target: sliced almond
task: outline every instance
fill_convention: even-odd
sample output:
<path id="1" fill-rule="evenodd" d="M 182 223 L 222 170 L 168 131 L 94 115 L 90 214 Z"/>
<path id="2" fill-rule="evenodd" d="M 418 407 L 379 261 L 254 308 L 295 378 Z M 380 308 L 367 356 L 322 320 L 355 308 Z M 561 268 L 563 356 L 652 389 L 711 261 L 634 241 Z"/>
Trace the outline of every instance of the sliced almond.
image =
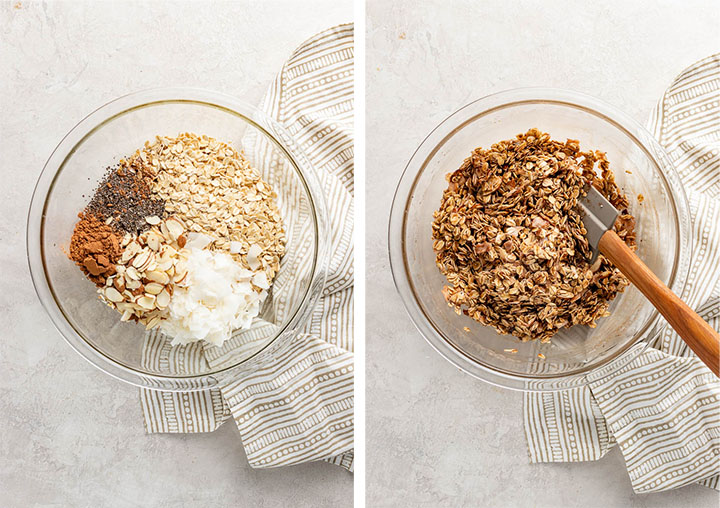
<path id="1" fill-rule="evenodd" d="M 187 267 L 186 262 L 185 260 L 177 260 L 174 264 L 175 274 L 183 273 L 187 271 Z"/>
<path id="2" fill-rule="evenodd" d="M 134 255 L 130 249 L 126 248 L 121 255 L 120 260 L 119 260 L 121 264 L 125 264 L 129 262 L 133 258 L 133 254 Z"/>
<path id="3" fill-rule="evenodd" d="M 170 295 L 167 290 L 168 289 L 163 289 L 156 297 L 156 304 L 158 308 L 163 309 L 167 307 L 169 305 L 170 301 Z"/>
<path id="4" fill-rule="evenodd" d="M 169 275 L 165 271 L 161 271 L 159 270 L 148 271 L 145 275 L 148 279 L 154 282 L 164 285 L 169 282 Z M 170 263 L 169 267 L 173 266 Z M 157 268 L 161 268 L 160 266 Z"/>
<path id="5" fill-rule="evenodd" d="M 119 274 L 113 281 L 113 285 L 117 290 L 117 291 L 121 293 L 124 291 L 125 287 L 125 281 L 123 276 Z"/>
<path id="6" fill-rule="evenodd" d="M 128 266 L 125 274 L 126 278 L 138 281 L 142 278 L 140 273 L 138 271 L 134 266 Z"/>
<path id="7" fill-rule="evenodd" d="M 132 240 L 126 247 L 126 251 L 130 253 L 130 257 L 132 258 L 142 250 L 142 248 L 139 243 L 135 240 Z"/>
<path id="8" fill-rule="evenodd" d="M 138 269 L 141 273 L 153 269 L 157 266 L 155 253 L 151 251 L 148 251 L 148 256 L 145 261 Z"/>
<path id="9" fill-rule="evenodd" d="M 176 257 L 178 255 L 178 251 L 173 247 L 169 245 L 165 245 L 161 251 L 163 255 L 163 259 Z"/>
<path id="10" fill-rule="evenodd" d="M 116 306 L 119 311 L 122 312 L 128 310 L 132 311 L 132 305 L 124 301 L 122 302 L 118 302 Z M 124 293 L 122 297 L 125 297 Z"/>
<path id="11" fill-rule="evenodd" d="M 173 263 L 172 259 L 168 259 L 166 260 L 160 260 L 157 265 L 154 271 L 165 272 L 169 270 L 173 267 Z"/>
<path id="12" fill-rule="evenodd" d="M 118 290 L 113 287 L 109 287 L 105 289 L 104 294 L 106 298 L 110 301 L 115 303 L 120 302 L 123 300 L 121 293 L 117 291 Z"/>
<path id="13" fill-rule="evenodd" d="M 171 240 L 176 241 L 183 233 L 185 229 L 182 223 L 176 219 L 171 217 L 165 222 Z"/>
<path id="14" fill-rule="evenodd" d="M 161 241 L 157 234 L 151 233 L 147 235 L 147 244 L 150 249 L 154 251 L 158 251 Z"/>
<path id="15" fill-rule="evenodd" d="M 156 295 L 160 293 L 164 288 L 164 286 L 160 284 L 155 282 L 151 282 L 151 283 L 145 285 L 145 292 L 152 295 Z"/>
<path id="16" fill-rule="evenodd" d="M 141 271 L 143 266 L 149 259 L 151 255 L 152 255 L 150 251 L 142 251 L 134 258 L 132 262 L 132 266 Z"/>
<path id="17" fill-rule="evenodd" d="M 149 224 L 153 225 L 157 225 L 160 224 L 161 220 L 159 217 L 155 216 L 147 216 L 146 218 L 145 216 L 145 221 Z"/>
<path id="18" fill-rule="evenodd" d="M 149 330 L 157 327 L 162 319 L 158 316 L 156 316 L 152 318 L 146 323 L 146 329 Z"/>
<path id="19" fill-rule="evenodd" d="M 143 295 L 137 299 L 135 303 L 144 309 L 151 310 L 155 307 L 155 297 L 150 295 Z"/>
<path id="20" fill-rule="evenodd" d="M 143 265 L 142 269 L 144 272 L 156 270 L 158 264 L 157 259 L 155 255 L 152 255 L 149 259 L 147 263 Z"/>
<path id="21" fill-rule="evenodd" d="M 181 285 L 185 283 L 186 282 L 188 273 L 187 270 L 185 270 L 181 272 L 176 272 L 174 279 L 175 284 Z"/>

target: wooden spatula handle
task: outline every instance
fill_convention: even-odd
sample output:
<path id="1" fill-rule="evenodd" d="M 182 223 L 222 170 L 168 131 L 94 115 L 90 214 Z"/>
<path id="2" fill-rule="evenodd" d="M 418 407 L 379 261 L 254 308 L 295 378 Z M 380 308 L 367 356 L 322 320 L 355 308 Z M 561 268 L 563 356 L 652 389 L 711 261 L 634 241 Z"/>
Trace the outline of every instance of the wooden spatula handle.
<path id="1" fill-rule="evenodd" d="M 696 313 L 691 309 L 661 281 L 657 277 L 624 242 L 614 231 L 609 230 L 601 238 L 599 244 L 599 251 L 616 266 L 648 299 L 665 318 L 672 327 L 688 345 L 716 376 L 720 377 L 720 335 Z"/>
<path id="2" fill-rule="evenodd" d="M 720 377 L 720 335 L 714 330 L 661 281 L 628 247 L 616 233 L 612 230 L 605 233 L 600 239 L 599 250 L 607 258 L 644 294 L 684 341 L 716 376 Z"/>

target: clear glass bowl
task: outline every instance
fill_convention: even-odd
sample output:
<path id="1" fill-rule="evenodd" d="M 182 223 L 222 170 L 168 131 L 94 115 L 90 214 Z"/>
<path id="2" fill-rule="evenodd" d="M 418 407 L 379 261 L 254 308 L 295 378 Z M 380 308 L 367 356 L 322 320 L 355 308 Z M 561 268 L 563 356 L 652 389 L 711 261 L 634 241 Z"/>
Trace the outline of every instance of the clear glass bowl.
<path id="1" fill-rule="evenodd" d="M 27 236 L 28 257 L 32 279 L 41 302 L 58 330 L 74 349 L 101 370 L 124 381 L 140 386 L 165 390 L 197 390 L 214 387 L 223 376 L 233 376 L 251 358 L 274 342 L 294 335 L 306 321 L 324 286 L 328 256 L 328 218 L 321 186 L 308 159 L 288 132 L 261 111 L 230 96 L 204 90 L 181 88 L 166 88 L 145 91 L 121 97 L 103 106 L 84 119 L 65 136 L 48 160 L 36 185 L 28 217 Z M 251 162 L 277 192 L 287 238 L 286 255 L 259 317 L 274 325 L 259 327 L 250 347 L 214 370 L 204 361 L 194 361 L 191 369 L 185 362 L 198 357 L 197 346 L 172 348 L 167 337 L 146 333 L 141 325 L 119 322 L 119 315 L 99 300 L 94 286 L 66 255 L 74 224 L 106 169 L 158 135 L 175 136 L 183 132 L 205 134 L 244 150 Z M 285 305 L 279 312 L 275 303 L 280 301 Z M 285 297 L 291 293 L 298 295 L 290 300 Z"/>
<path id="2" fill-rule="evenodd" d="M 638 255 L 676 294 L 681 294 L 687 277 L 691 247 L 691 229 L 688 205 L 681 182 L 666 153 L 647 131 L 626 115 L 609 105 L 586 95 L 555 89 L 528 88 L 506 91 L 472 102 L 450 116 L 431 132 L 411 158 L 398 185 L 392 207 L 389 228 L 389 254 L 395 283 L 410 316 L 419 331 L 438 352 L 459 368 L 485 381 L 508 388 L 524 390 L 559 390 L 583 385 L 587 374 L 613 361 L 612 369 L 619 368 L 644 349 L 631 347 L 639 343 L 646 344 L 657 335 L 664 322 L 654 308 L 635 287 L 629 287 L 612 302 L 610 316 L 599 320 L 596 328 L 577 326 L 562 331 L 548 343 L 522 342 L 512 336 L 501 335 L 466 316 L 458 316 L 446 303 L 441 292 L 445 279 L 436 266 L 431 233 L 432 214 L 439 206 L 442 194 L 447 185 L 444 175 L 457 169 L 476 147 L 486 147 L 536 127 L 548 133 L 556 140 L 579 139 L 581 148 L 606 151 L 618 183 L 630 198 L 630 210 L 637 218 Z M 638 194 L 645 196 L 642 203 L 638 202 Z M 503 350 L 518 349 L 514 354 Z"/>

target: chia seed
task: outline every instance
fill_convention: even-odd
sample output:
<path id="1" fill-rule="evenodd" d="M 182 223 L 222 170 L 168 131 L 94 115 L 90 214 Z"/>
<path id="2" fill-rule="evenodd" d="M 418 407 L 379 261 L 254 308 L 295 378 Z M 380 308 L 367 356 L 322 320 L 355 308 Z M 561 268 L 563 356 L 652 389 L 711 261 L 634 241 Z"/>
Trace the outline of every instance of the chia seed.
<path id="1" fill-rule="evenodd" d="M 85 211 L 105 220 L 111 217 L 113 227 L 134 234 L 139 234 L 150 227 L 145 218 L 149 216 L 156 216 L 162 219 L 165 214 L 165 206 L 164 201 L 152 198 L 149 180 L 155 176 L 138 161 L 130 165 L 109 167 L 105 175 L 96 188 L 93 196 Z"/>

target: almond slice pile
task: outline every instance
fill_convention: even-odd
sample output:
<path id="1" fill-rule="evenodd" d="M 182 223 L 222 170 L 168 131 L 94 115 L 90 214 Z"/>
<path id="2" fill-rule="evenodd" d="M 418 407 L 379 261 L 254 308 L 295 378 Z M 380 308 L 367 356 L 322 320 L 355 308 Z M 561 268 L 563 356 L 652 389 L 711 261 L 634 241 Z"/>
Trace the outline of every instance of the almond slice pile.
<path id="1" fill-rule="evenodd" d="M 170 303 L 174 285 L 183 286 L 186 282 L 188 272 L 186 265 L 190 251 L 184 247 L 186 242 L 186 228 L 182 221 L 174 217 L 162 220 L 154 215 L 145 219 L 153 227 L 139 235 L 126 234 L 122 240 L 122 253 L 116 267 L 116 274 L 107 278 L 105 287 L 99 289 L 100 296 L 108 305 L 122 313 L 121 321 L 135 320 L 145 325 L 147 329 L 155 328 L 166 315 Z"/>

